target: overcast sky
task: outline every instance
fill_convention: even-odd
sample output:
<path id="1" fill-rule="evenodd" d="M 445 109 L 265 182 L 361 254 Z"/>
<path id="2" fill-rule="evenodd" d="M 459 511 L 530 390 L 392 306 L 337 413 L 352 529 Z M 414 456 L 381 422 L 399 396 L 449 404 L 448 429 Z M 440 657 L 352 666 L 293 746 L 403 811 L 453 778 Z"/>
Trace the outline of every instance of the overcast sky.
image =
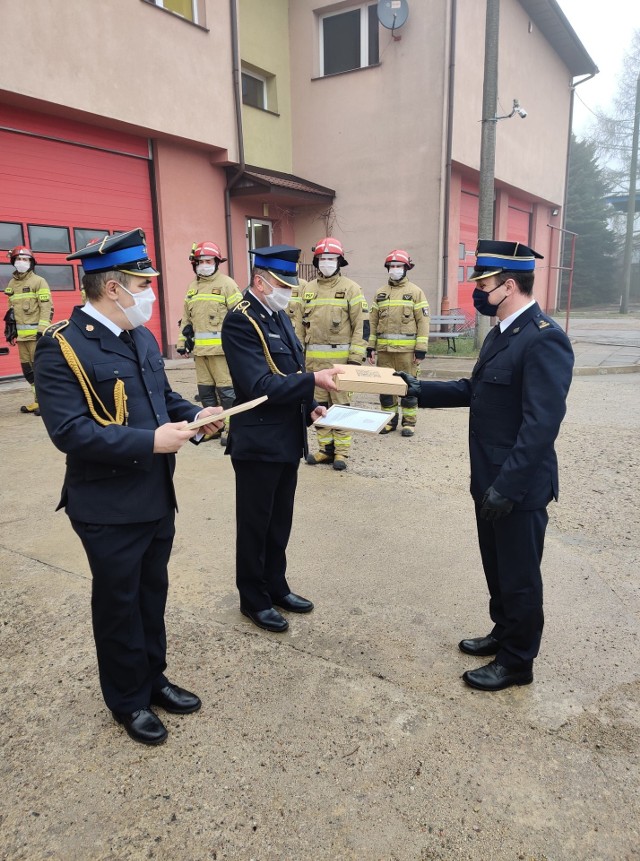
<path id="1" fill-rule="evenodd" d="M 589 54 L 601 72 L 592 79 L 577 87 L 574 108 L 574 130 L 579 137 L 592 115 L 589 109 L 607 108 L 615 91 L 623 55 L 630 45 L 631 35 L 635 29 L 640 29 L 640 0 L 557 0 L 560 6 Z"/>

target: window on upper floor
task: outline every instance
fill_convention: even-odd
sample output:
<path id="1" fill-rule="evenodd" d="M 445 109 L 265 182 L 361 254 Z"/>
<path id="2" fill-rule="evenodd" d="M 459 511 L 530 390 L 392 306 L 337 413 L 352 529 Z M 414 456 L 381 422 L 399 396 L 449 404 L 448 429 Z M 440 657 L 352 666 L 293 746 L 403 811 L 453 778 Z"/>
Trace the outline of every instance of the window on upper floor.
<path id="1" fill-rule="evenodd" d="M 379 62 L 379 50 L 377 5 L 373 3 L 365 3 L 343 10 L 322 14 L 319 20 L 320 50 L 320 75 L 324 76 L 374 65 Z"/>
<path id="2" fill-rule="evenodd" d="M 266 110 L 268 106 L 267 99 L 267 87 L 265 78 L 249 71 L 243 70 L 241 74 L 242 88 L 242 98 L 243 104 Z"/>
<path id="3" fill-rule="evenodd" d="M 253 65 L 242 60 L 241 69 L 242 103 L 277 115 L 278 112 L 278 103 L 276 81 L 276 76 L 266 70 Z"/>
<path id="4" fill-rule="evenodd" d="M 206 27 L 205 14 L 205 7 L 204 0 L 143 0 L 148 3 L 164 9 L 202 27 Z"/>

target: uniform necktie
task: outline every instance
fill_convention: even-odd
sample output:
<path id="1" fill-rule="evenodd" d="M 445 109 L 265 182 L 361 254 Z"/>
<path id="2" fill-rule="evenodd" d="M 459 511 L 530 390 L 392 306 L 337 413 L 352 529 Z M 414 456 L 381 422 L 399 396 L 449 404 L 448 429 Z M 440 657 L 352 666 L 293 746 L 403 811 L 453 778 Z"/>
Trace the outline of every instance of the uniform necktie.
<path id="1" fill-rule="evenodd" d="M 135 345 L 132 336 L 128 330 L 123 330 L 118 336 L 120 340 L 122 340 L 135 354 Z"/>
<path id="2" fill-rule="evenodd" d="M 491 331 L 488 336 L 485 342 L 486 346 L 490 346 L 501 334 L 501 329 L 499 324 L 496 324 Z"/>

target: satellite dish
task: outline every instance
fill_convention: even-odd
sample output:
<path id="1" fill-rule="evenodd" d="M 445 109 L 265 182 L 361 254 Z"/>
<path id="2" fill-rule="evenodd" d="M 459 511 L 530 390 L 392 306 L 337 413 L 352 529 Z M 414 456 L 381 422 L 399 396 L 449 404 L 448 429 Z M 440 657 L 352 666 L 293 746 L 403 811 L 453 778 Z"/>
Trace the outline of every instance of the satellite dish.
<path id="1" fill-rule="evenodd" d="M 387 29 L 394 30 L 404 25 L 408 17 L 409 12 L 407 0 L 378 0 L 377 7 L 377 14 L 379 22 Z"/>

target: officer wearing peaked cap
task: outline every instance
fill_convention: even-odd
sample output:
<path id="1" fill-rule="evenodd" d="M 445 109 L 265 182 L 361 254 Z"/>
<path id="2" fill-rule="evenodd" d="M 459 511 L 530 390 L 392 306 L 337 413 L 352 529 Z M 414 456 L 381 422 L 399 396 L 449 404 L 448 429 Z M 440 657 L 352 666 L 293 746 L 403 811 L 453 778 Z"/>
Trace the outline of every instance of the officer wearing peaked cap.
<path id="1" fill-rule="evenodd" d="M 134 741 L 158 745 L 168 733 L 150 705 L 185 714 L 201 707 L 199 697 L 170 683 L 166 677 L 166 641 L 164 617 L 168 581 L 167 568 L 174 534 L 175 496 L 172 478 L 177 450 L 196 433 L 184 427 L 197 416 L 199 409 L 170 389 L 157 343 L 144 324 L 149 320 L 155 298 L 152 282 L 158 274 L 147 253 L 143 232 L 139 229 L 98 241 L 68 257 L 83 262 L 86 305 L 74 308 L 71 318 L 48 329 L 38 343 L 35 356 L 35 375 L 43 421 L 54 444 L 66 454 L 66 471 L 59 508 L 63 506 L 85 549 L 92 574 L 92 617 L 101 687 L 106 704 Z M 213 421 L 203 429 L 213 433 L 222 425 Z M 209 416 L 220 410 L 210 407 L 201 412 Z"/>
<path id="2" fill-rule="evenodd" d="M 299 462 L 306 450 L 306 427 L 327 411 L 314 400 L 314 386 L 330 392 L 336 389 L 334 378 L 339 369 L 329 369 L 304 373 L 304 353 L 285 310 L 298 283 L 297 265 L 300 249 L 285 244 L 254 249 L 251 282 L 243 300 L 225 318 L 222 328 L 222 342 L 238 404 L 266 395 L 268 400 L 254 409 L 232 416 L 227 452 L 231 457 L 236 479 L 236 579 L 242 613 L 259 627 L 272 632 L 284 632 L 289 624 L 275 607 L 289 612 L 306 613 L 313 609 L 312 602 L 291 592 L 286 575 L 286 551 L 291 529 Z"/>
<path id="3" fill-rule="evenodd" d="M 480 239 L 476 252 L 474 304 L 479 313 L 499 319 L 485 340 L 470 378 L 452 382 L 423 382 L 401 373 L 421 407 L 469 407 L 469 444 L 471 467 L 471 492 L 474 502 L 480 551 L 490 596 L 489 612 L 494 626 L 487 636 L 462 640 L 458 648 L 472 656 L 496 656 L 488 665 L 464 673 L 463 680 L 473 688 L 492 691 L 533 681 L 533 662 L 539 651 L 543 625 L 541 562 L 550 501 L 558 498 L 558 466 L 554 445 L 566 408 L 566 399 L 572 378 L 573 354 L 568 337 L 554 320 L 543 313 L 533 296 L 535 262 L 543 257 L 525 244 Z"/>

